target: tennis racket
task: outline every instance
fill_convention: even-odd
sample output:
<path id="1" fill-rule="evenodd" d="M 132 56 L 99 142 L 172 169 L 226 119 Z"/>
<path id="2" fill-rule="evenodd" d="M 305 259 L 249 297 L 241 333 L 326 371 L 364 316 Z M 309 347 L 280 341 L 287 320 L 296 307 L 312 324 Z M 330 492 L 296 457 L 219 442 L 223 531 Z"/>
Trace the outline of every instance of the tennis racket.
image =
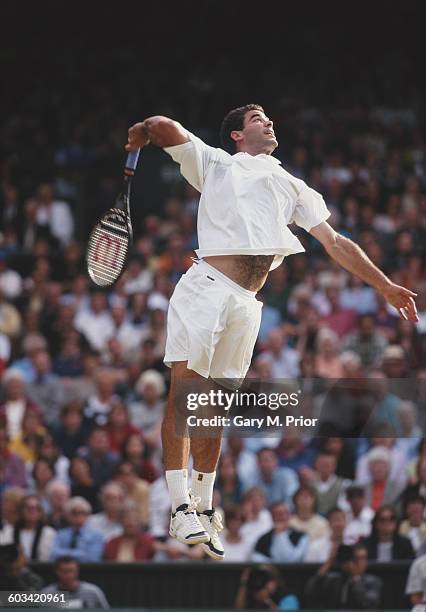
<path id="1" fill-rule="evenodd" d="M 89 237 L 86 255 L 88 273 L 92 281 L 99 286 L 106 287 L 112 285 L 121 275 L 126 265 L 133 237 L 130 213 L 130 194 L 131 184 L 139 157 L 140 149 L 128 154 L 124 170 L 124 180 L 122 192 L 118 197 L 115 206 L 107 211 L 94 227 Z"/>

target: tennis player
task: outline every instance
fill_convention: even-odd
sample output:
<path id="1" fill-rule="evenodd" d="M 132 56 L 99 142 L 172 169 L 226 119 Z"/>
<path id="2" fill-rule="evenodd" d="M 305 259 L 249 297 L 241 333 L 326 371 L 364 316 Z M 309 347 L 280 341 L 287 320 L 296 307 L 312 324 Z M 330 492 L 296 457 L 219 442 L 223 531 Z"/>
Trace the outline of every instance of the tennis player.
<path id="1" fill-rule="evenodd" d="M 285 170 L 272 154 L 278 145 L 272 122 L 259 105 L 250 104 L 228 112 L 221 126 L 222 149 L 209 146 L 174 120 L 161 116 L 151 117 L 129 128 L 127 152 L 151 143 L 164 149 L 180 167 L 181 174 L 201 193 L 198 215 L 198 259 L 177 283 L 169 304 L 165 362 L 171 369 L 171 387 L 162 428 L 164 466 L 172 507 L 170 534 L 182 542 L 190 544 L 200 543 L 213 559 L 223 559 L 224 551 L 218 534 L 222 527 L 219 516 L 212 506 L 213 487 L 221 443 L 221 438 L 180 437 L 176 434 L 174 418 L 176 384 L 183 379 L 229 379 L 238 387 L 248 370 L 261 319 L 261 303 L 255 296 L 265 283 L 269 271 L 279 266 L 286 256 L 305 251 L 300 242 L 287 226 L 293 221 L 320 241 L 331 258 L 381 293 L 389 303 L 398 309 L 402 318 L 418 321 L 413 292 L 395 284 L 376 267 L 358 245 L 334 231 L 327 221 L 330 213 L 321 195 Z M 194 459 L 190 484 L 188 480 L 189 451 Z"/>

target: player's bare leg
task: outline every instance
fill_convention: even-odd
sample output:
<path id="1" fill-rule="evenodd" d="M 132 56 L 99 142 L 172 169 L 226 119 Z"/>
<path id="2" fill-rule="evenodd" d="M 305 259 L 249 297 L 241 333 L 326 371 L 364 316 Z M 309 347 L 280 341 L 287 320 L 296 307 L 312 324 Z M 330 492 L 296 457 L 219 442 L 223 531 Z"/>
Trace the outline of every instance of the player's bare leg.
<path id="1" fill-rule="evenodd" d="M 209 541 L 210 537 L 201 523 L 197 515 L 196 510 L 198 499 L 191 499 L 189 494 L 188 477 L 189 438 L 178 434 L 176 430 L 176 388 L 179 381 L 200 376 L 187 368 L 187 362 L 173 362 L 171 370 L 171 385 L 162 426 L 163 459 L 166 479 L 172 504 L 172 513 L 170 525 L 170 535 L 182 542 L 189 544 L 204 543 Z"/>

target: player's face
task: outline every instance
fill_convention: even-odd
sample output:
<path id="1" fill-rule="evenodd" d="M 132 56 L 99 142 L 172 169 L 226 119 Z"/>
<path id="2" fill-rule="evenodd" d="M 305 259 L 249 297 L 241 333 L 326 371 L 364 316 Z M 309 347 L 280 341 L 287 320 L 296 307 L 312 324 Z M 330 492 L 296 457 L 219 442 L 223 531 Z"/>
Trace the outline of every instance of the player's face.
<path id="1" fill-rule="evenodd" d="M 252 146 L 255 145 L 270 148 L 272 152 L 278 145 L 273 126 L 273 122 L 266 116 L 264 112 L 257 110 L 253 110 L 247 112 L 244 118 L 244 127 L 242 131 L 242 134 L 247 144 Z"/>

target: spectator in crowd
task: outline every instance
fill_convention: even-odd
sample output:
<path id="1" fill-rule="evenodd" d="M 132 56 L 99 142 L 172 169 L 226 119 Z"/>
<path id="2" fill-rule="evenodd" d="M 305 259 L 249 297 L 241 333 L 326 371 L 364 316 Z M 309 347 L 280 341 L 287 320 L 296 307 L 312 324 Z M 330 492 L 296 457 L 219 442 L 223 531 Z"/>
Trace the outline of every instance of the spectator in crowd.
<path id="1" fill-rule="evenodd" d="M 33 331 L 25 336 L 22 342 L 22 349 L 24 356 L 19 358 L 12 362 L 10 369 L 14 372 L 17 370 L 23 375 L 23 380 L 25 383 L 29 383 L 33 382 L 35 375 L 34 365 L 32 359 L 33 355 L 40 350 L 46 350 L 48 346 L 46 338 L 37 331 Z"/>
<path id="2" fill-rule="evenodd" d="M 296 492 L 293 497 L 294 513 L 291 517 L 289 523 L 291 527 L 303 533 L 308 534 L 309 538 L 312 540 L 326 536 L 329 530 L 327 519 L 317 513 L 317 504 L 315 492 L 309 486 L 301 486 Z"/>
<path id="3" fill-rule="evenodd" d="M 282 563 L 290 563 L 301 562 L 305 555 L 309 541 L 309 537 L 304 533 L 290 527 L 290 511 L 288 505 L 282 502 L 276 502 L 271 508 L 271 512 L 273 524 L 273 528 L 258 539 L 255 545 L 252 556 L 252 560 L 256 562 L 268 562 L 272 561 Z"/>
<path id="4" fill-rule="evenodd" d="M 343 307 L 340 303 L 340 286 L 333 281 L 325 290 L 325 294 L 328 310 L 328 314 L 322 318 L 323 323 L 336 333 L 338 337 L 342 338 L 346 336 L 355 329 L 357 315 L 356 311 L 350 308 Z"/>
<path id="5" fill-rule="evenodd" d="M 65 482 L 68 482 L 68 475 L 70 463 L 69 459 L 62 454 L 61 455 L 61 450 L 55 442 L 53 437 L 50 433 L 46 433 L 41 440 L 38 451 L 38 458 L 43 459 L 49 462 L 54 472 L 56 478 Z"/>
<path id="6" fill-rule="evenodd" d="M 104 485 L 101 490 L 100 495 L 102 510 L 101 512 L 90 516 L 87 522 L 88 526 L 100 532 L 106 541 L 121 534 L 122 528 L 120 521 L 120 514 L 124 508 L 125 494 L 123 488 L 117 483 L 112 481 Z"/>
<path id="7" fill-rule="evenodd" d="M 58 376 L 52 372 L 52 367 L 50 353 L 46 350 L 39 350 L 33 355 L 32 359 L 34 370 L 34 380 L 28 384 L 27 390 L 27 394 L 30 399 L 42 409 L 44 422 L 49 426 L 57 422 L 63 404 L 65 400 L 65 389 Z"/>
<path id="8" fill-rule="evenodd" d="M 99 290 L 94 290 L 90 297 L 90 309 L 78 311 L 74 323 L 76 329 L 82 333 L 92 348 L 97 351 L 101 351 L 105 349 L 107 341 L 114 333 L 114 324 L 111 316 L 107 308 L 107 299 L 105 294 Z"/>
<path id="9" fill-rule="evenodd" d="M 48 507 L 47 519 L 47 523 L 56 530 L 62 529 L 67 526 L 65 511 L 66 504 L 70 498 L 71 492 L 69 483 L 61 480 L 54 479 L 49 482 L 46 487 L 46 495 Z"/>
<path id="10" fill-rule="evenodd" d="M 154 446 L 157 446 L 158 436 L 158 424 L 162 419 L 164 408 L 164 396 L 166 389 L 163 376 L 158 372 L 152 369 L 146 369 L 140 376 L 136 383 L 136 391 L 138 395 L 137 401 L 131 402 L 129 408 L 131 421 L 134 425 L 142 430 L 147 441 Z"/>
<path id="11" fill-rule="evenodd" d="M 365 486 L 365 491 L 367 504 L 375 511 L 384 504 L 392 504 L 397 500 L 401 493 L 402 488 L 400 482 L 391 480 L 390 476 L 392 460 L 390 452 L 386 447 L 376 446 L 371 449 L 366 455 L 369 469 L 369 481 Z"/>
<path id="12" fill-rule="evenodd" d="M 299 368 L 300 354 L 295 350 L 288 346 L 288 340 L 284 332 L 281 328 L 275 328 L 268 333 L 266 345 L 267 349 L 262 355 L 262 360 L 267 360 L 271 366 L 271 378 L 276 379 L 287 379 L 296 378 L 299 374 Z"/>
<path id="13" fill-rule="evenodd" d="M 352 334 L 347 337 L 345 343 L 344 348 L 358 354 L 361 360 L 363 367 L 368 368 L 375 367 L 380 364 L 384 350 L 387 344 L 386 338 L 381 334 L 376 331 L 374 314 L 360 314 L 358 321 L 358 329 Z"/>
<path id="14" fill-rule="evenodd" d="M 346 518 L 345 539 L 348 543 L 353 544 L 357 543 L 360 539 L 364 538 L 370 535 L 371 531 L 371 525 L 374 515 L 373 509 L 366 504 L 365 492 L 363 487 L 355 484 L 350 486 L 346 490 L 346 500 L 347 504 L 346 513 Z"/>
<path id="15" fill-rule="evenodd" d="M 107 421 L 105 428 L 109 439 L 109 448 L 115 453 L 122 454 L 124 448 L 130 435 L 138 434 L 140 433 L 138 428 L 130 423 L 127 407 L 122 401 L 115 401 L 112 406 Z"/>
<path id="16" fill-rule="evenodd" d="M 46 183 L 40 185 L 37 192 L 37 204 L 36 221 L 39 226 L 47 226 L 52 236 L 58 240 L 63 245 L 67 245 L 71 240 L 74 229 L 74 221 L 68 206 L 66 202 L 55 199 L 53 185 Z"/>
<path id="17" fill-rule="evenodd" d="M 74 497 L 83 497 L 88 501 L 96 513 L 100 508 L 98 501 L 99 495 L 99 487 L 95 486 L 93 478 L 91 474 L 90 467 L 86 459 L 78 456 L 75 456 L 71 461 L 69 473 L 71 485 L 71 495 Z"/>
<path id="18" fill-rule="evenodd" d="M 232 455 L 233 459 L 234 459 L 238 475 L 242 482 L 247 481 L 252 473 L 256 470 L 257 464 L 257 459 L 255 453 L 251 450 L 247 448 L 246 439 L 237 433 L 230 432 L 223 442 L 223 453 Z"/>
<path id="19" fill-rule="evenodd" d="M 426 540 L 426 527 L 425 512 L 426 502 L 424 498 L 419 496 L 408 499 L 405 505 L 404 516 L 406 517 L 401 523 L 399 529 L 399 534 L 403 536 L 408 537 L 416 554 L 417 554 Z"/>
<path id="20" fill-rule="evenodd" d="M 414 551 L 410 541 L 407 537 L 398 534 L 398 519 L 395 511 L 393 507 L 389 505 L 384 505 L 377 510 L 373 519 L 371 535 L 364 539 L 363 542 L 368 551 L 368 558 L 372 560 L 383 562 L 389 562 L 393 560 L 411 559 L 414 558 Z"/>
<path id="21" fill-rule="evenodd" d="M 5 396 L 4 400 L 0 404 L 0 421 L 6 421 L 7 431 L 12 440 L 22 433 L 22 424 L 24 416 L 28 412 L 35 412 L 38 416 L 42 417 L 39 407 L 27 397 L 26 393 L 24 377 L 17 369 L 8 369 L 3 373 L 2 382 L 4 386 Z"/>
<path id="22" fill-rule="evenodd" d="M 104 555 L 105 560 L 128 562 L 135 561 L 145 561 L 152 558 L 156 549 L 154 538 L 143 531 L 138 511 L 134 507 L 130 506 L 121 510 L 121 535 L 110 538 L 106 544 Z"/>
<path id="23" fill-rule="evenodd" d="M 339 350 L 339 340 L 337 334 L 325 326 L 324 328 L 320 329 L 316 337 L 315 366 L 315 372 L 317 376 L 324 378 L 337 379 L 342 377 L 343 371 L 340 359 Z"/>
<path id="24" fill-rule="evenodd" d="M 40 576 L 28 568 L 27 561 L 21 547 L 14 543 L 0 545 L 0 590 L 9 592 L 14 591 L 26 591 L 38 593 L 42 586 L 43 582 Z"/>
<path id="25" fill-rule="evenodd" d="M 148 525 L 149 515 L 149 483 L 139 477 L 133 465 L 127 461 L 122 461 L 117 466 L 115 473 L 115 480 L 124 488 L 126 499 L 132 501 L 137 509 L 141 522 L 144 527 Z"/>
<path id="26" fill-rule="evenodd" d="M 60 421 L 53 425 L 52 430 L 57 445 L 62 451 L 65 456 L 70 459 L 74 456 L 79 448 L 86 445 L 90 431 L 89 424 L 83 420 L 82 407 L 78 401 L 72 401 L 65 404 L 62 409 Z"/>
<path id="27" fill-rule="evenodd" d="M 421 449 L 419 457 L 416 463 L 415 478 L 412 479 L 412 484 L 408 484 L 406 488 L 402 491 L 401 498 L 402 505 L 404 506 L 409 499 L 417 496 L 421 496 L 426 500 L 426 457 L 424 454 L 424 448 L 426 448 L 424 441 L 426 439 L 422 439 Z"/>
<path id="28" fill-rule="evenodd" d="M 274 450 L 270 448 L 264 447 L 257 452 L 257 461 L 258 463 L 256 472 L 243 484 L 245 490 L 252 487 L 258 487 L 263 490 L 270 504 L 280 501 L 292 502 L 292 497 L 298 486 L 298 480 L 297 475 L 293 470 L 283 467 L 278 467 L 278 459 Z"/>
<path id="29" fill-rule="evenodd" d="M 330 425 L 326 428 L 322 427 L 321 432 L 321 436 L 318 440 L 318 451 L 336 456 L 336 465 L 335 474 L 340 477 L 350 480 L 354 480 L 355 474 L 355 452 L 349 441 L 341 435 L 340 429 Z"/>
<path id="30" fill-rule="evenodd" d="M 83 447 L 78 451 L 78 455 L 87 461 L 90 469 L 90 473 L 95 487 L 99 488 L 112 478 L 114 470 L 120 456 L 110 449 L 108 434 L 103 428 L 96 427 L 90 433 L 87 446 Z"/>
<path id="31" fill-rule="evenodd" d="M 409 596 L 410 603 L 414 606 L 426 603 L 426 554 L 423 554 L 413 561 L 410 567 L 405 592 Z M 414 607 L 413 612 L 418 608 Z M 418 611 L 421 612 L 421 606 Z"/>
<path id="32" fill-rule="evenodd" d="M 218 470 L 218 476 L 214 487 L 220 492 L 222 501 L 222 506 L 225 510 L 230 507 L 233 507 L 241 502 L 242 496 L 242 484 L 237 472 L 236 466 L 233 455 L 227 453 L 221 455 Z"/>
<path id="33" fill-rule="evenodd" d="M 291 469 L 298 473 L 300 468 L 305 467 L 313 468 L 316 453 L 308 438 L 303 435 L 298 428 L 291 429 L 288 426 L 285 433 L 275 450 L 279 462 L 279 466 Z"/>
<path id="34" fill-rule="evenodd" d="M 333 555 L 334 555 L 341 544 L 348 543 L 345 539 L 346 517 L 344 511 L 339 508 L 332 508 L 327 514 L 327 519 L 329 523 L 330 533 L 325 536 L 310 541 L 304 560 L 305 562 L 320 563 L 324 563 Z"/>
<path id="35" fill-rule="evenodd" d="M 47 431 L 42 422 L 41 414 L 39 414 L 35 411 L 27 411 L 23 416 L 21 432 L 13 439 L 9 442 L 9 449 L 14 453 L 20 456 L 27 466 L 32 465 L 36 459 L 43 440 L 46 435 Z"/>
<path id="36" fill-rule="evenodd" d="M 376 576 L 367 573 L 368 565 L 367 551 L 363 545 L 350 546 L 342 544 L 334 555 L 323 564 L 317 574 L 307 582 L 306 605 L 315 609 L 323 608 L 350 609 L 362 609 L 369 610 L 381 607 L 383 584 L 381 579 Z M 330 571 L 335 561 L 337 562 L 337 571 Z"/>
<path id="37" fill-rule="evenodd" d="M 69 526 L 58 531 L 55 538 L 51 555 L 51 559 L 55 560 L 64 555 L 68 555 L 81 562 L 91 562 L 101 561 L 104 548 L 104 539 L 101 533 L 89 527 L 87 522 L 92 510 L 88 501 L 81 497 L 72 497 L 67 503 L 65 509 Z"/>
<path id="38" fill-rule="evenodd" d="M 244 537 L 241 532 L 241 527 L 243 523 L 243 518 L 241 510 L 238 506 L 233 507 L 229 506 L 227 510 L 225 510 L 225 527 L 224 534 L 222 538 L 225 552 L 225 558 L 226 562 L 244 563 L 250 560 L 252 545 L 250 538 Z"/>
<path id="39" fill-rule="evenodd" d="M 268 565 L 262 565 L 256 568 L 246 568 L 243 572 L 240 579 L 239 587 L 234 605 L 235 610 L 244 609 L 299 610 L 300 606 L 298 598 L 293 594 L 288 592 L 276 567 Z"/>
<path id="40" fill-rule="evenodd" d="M 49 561 L 54 539 L 56 535 L 56 530 L 46 524 L 43 509 L 40 499 L 35 495 L 27 495 L 22 501 L 17 521 L 13 527 L 13 540 L 15 544 L 21 546 L 26 558 L 32 561 Z"/>
<path id="41" fill-rule="evenodd" d="M 7 300 L 16 300 L 21 295 L 22 289 L 22 278 L 18 272 L 9 266 L 8 256 L 4 252 L 0 252 L 0 292 L 2 292 Z"/>
<path id="42" fill-rule="evenodd" d="M 107 423 L 108 416 L 114 403 L 119 400 L 118 396 L 114 393 L 116 378 L 114 373 L 111 369 L 101 368 L 94 373 L 95 388 L 95 392 L 87 398 L 86 404 L 84 408 L 84 416 L 95 426 L 102 427 Z"/>
<path id="43" fill-rule="evenodd" d="M 257 487 L 253 487 L 244 493 L 241 505 L 244 523 L 240 530 L 243 537 L 251 542 L 253 545 L 259 537 L 272 528 L 272 520 L 270 511 L 266 506 L 266 496 L 262 489 Z"/>
<path id="44" fill-rule="evenodd" d="M 87 582 L 79 580 L 79 562 L 74 556 L 68 555 L 62 555 L 55 560 L 54 566 L 57 582 L 50 584 L 42 589 L 42 592 L 48 594 L 55 594 L 64 593 L 69 607 L 76 608 L 88 608 L 109 609 L 109 605 L 103 592 L 97 585 Z"/>
<path id="45" fill-rule="evenodd" d="M 422 438 L 422 429 L 418 422 L 418 409 L 415 403 L 407 400 L 400 402 L 398 412 L 400 431 L 400 437 L 397 438 L 395 446 L 398 451 L 402 453 L 407 462 L 411 461 L 417 457 L 417 453 L 419 442 Z"/>
<path id="46" fill-rule="evenodd" d="M 27 484 L 27 477 L 24 464 L 21 458 L 16 454 L 10 451 L 8 447 L 8 443 L 9 439 L 6 428 L 0 419 L 0 492 L 7 487 L 20 487 L 25 488 Z"/>
<path id="47" fill-rule="evenodd" d="M 341 477 L 336 475 L 337 463 L 336 455 L 330 453 L 320 452 L 317 456 L 315 461 L 313 478 L 309 480 L 309 484 L 315 492 L 318 513 L 324 516 L 333 508 L 338 505 L 346 489 L 349 485 L 350 481 Z"/>
<path id="48" fill-rule="evenodd" d="M 19 312 L 15 306 L 7 301 L 7 299 L 4 293 L 4 289 L 0 288 L 0 333 L 6 337 L 10 342 L 20 334 L 22 324 Z"/>
<path id="49" fill-rule="evenodd" d="M 13 532 L 13 527 L 18 520 L 21 504 L 26 494 L 24 489 L 20 487 L 9 487 L 3 491 L 0 498 L 1 502 L 0 513 L 0 545 L 12 542 Z"/>
<path id="50" fill-rule="evenodd" d="M 48 507 L 47 494 L 46 490 L 49 483 L 54 477 L 55 475 L 53 466 L 50 461 L 40 456 L 35 462 L 32 468 L 31 475 L 31 481 L 27 489 L 38 497 L 42 505 L 44 511 L 46 511 Z"/>
<path id="51" fill-rule="evenodd" d="M 157 479 L 159 474 L 158 470 L 150 458 L 146 456 L 149 452 L 143 436 L 142 432 L 138 431 L 139 432 L 130 434 L 126 442 L 122 455 L 124 460 L 130 462 L 134 466 L 139 477 L 148 482 L 151 483 Z"/>

